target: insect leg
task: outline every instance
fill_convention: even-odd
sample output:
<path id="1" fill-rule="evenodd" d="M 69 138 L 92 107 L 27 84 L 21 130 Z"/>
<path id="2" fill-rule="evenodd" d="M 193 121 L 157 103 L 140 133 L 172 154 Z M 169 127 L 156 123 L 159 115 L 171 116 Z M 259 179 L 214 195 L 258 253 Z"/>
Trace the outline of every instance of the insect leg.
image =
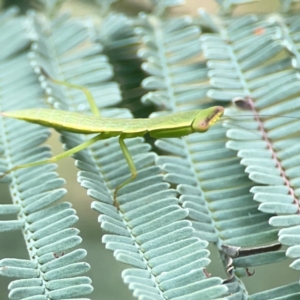
<path id="1" fill-rule="evenodd" d="M 63 85 L 70 88 L 73 88 L 81 90 L 85 95 L 89 103 L 92 113 L 96 116 L 100 116 L 100 113 L 95 101 L 91 93 L 86 87 L 69 83 L 64 81 L 60 81 L 53 78 L 48 75 L 44 69 L 41 69 L 41 73 L 47 78 L 51 81 L 56 84 Z"/>
<path id="2" fill-rule="evenodd" d="M 86 148 L 99 140 L 107 138 L 107 136 L 103 136 L 102 134 L 98 134 L 98 135 L 94 137 L 89 140 L 84 142 L 79 145 L 60 154 L 52 157 L 48 159 L 40 161 L 24 164 L 15 166 L 4 173 L 0 175 L 0 179 L 1 179 L 13 171 L 24 168 L 33 167 L 49 163 L 52 163 L 76 153 Z"/>
<path id="3" fill-rule="evenodd" d="M 128 149 L 124 141 L 124 138 L 120 134 L 119 141 L 120 147 L 122 151 L 128 165 L 131 173 L 131 177 L 125 181 L 121 184 L 117 186 L 114 192 L 114 205 L 118 208 L 119 206 L 116 200 L 117 194 L 120 189 L 132 181 L 136 177 L 137 173 L 137 171 L 132 158 Z"/>

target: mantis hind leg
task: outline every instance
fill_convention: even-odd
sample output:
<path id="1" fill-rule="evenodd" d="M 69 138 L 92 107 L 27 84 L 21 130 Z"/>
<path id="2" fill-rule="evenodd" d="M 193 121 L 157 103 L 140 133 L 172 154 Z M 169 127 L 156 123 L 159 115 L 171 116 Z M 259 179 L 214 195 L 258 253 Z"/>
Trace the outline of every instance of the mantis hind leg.
<path id="1" fill-rule="evenodd" d="M 50 157 L 50 158 L 45 160 L 24 164 L 15 166 L 4 173 L 0 175 L 0 180 L 8 174 L 19 169 L 33 167 L 49 163 L 52 163 L 57 161 L 61 159 L 72 155 L 86 148 L 99 140 L 107 138 L 108 137 L 101 135 L 103 134 L 98 134 L 98 135 L 94 137 L 89 140 L 82 143 L 77 146 L 62 153 L 58 155 Z"/>
<path id="2" fill-rule="evenodd" d="M 119 141 L 120 147 L 128 165 L 131 173 L 131 177 L 125 181 L 121 184 L 117 186 L 114 192 L 114 207 L 115 205 L 118 209 L 119 208 L 119 204 L 118 204 L 116 199 L 118 191 L 123 187 L 130 183 L 130 182 L 136 178 L 137 172 L 136 168 L 133 161 L 132 157 L 124 141 L 124 138 L 120 134 Z"/>

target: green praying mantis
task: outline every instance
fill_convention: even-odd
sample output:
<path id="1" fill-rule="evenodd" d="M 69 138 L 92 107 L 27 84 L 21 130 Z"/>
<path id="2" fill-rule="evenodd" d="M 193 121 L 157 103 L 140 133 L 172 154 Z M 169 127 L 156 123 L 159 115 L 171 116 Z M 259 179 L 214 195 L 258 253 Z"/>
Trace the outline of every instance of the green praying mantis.
<path id="1" fill-rule="evenodd" d="M 47 74 L 46 76 L 55 83 L 82 90 L 86 96 L 94 116 L 83 115 L 79 113 L 52 109 L 30 109 L 17 111 L 1 112 L 1 116 L 13 118 L 39 124 L 44 126 L 75 133 L 90 134 L 97 134 L 97 135 L 79 145 L 60 154 L 45 160 L 15 166 L 1 175 L 0 179 L 13 171 L 23 168 L 35 167 L 44 164 L 55 162 L 61 159 L 72 155 L 86 148 L 100 140 L 107 139 L 112 137 L 119 136 L 119 144 L 131 172 L 131 177 L 116 187 L 113 197 L 115 206 L 118 207 L 116 199 L 118 191 L 133 180 L 137 176 L 137 171 L 129 151 L 123 139 L 138 137 L 148 134 L 154 138 L 176 138 L 185 136 L 195 132 L 201 133 L 207 131 L 209 127 L 215 124 L 224 113 L 224 108 L 221 106 L 216 106 L 201 110 L 184 111 L 170 114 L 170 115 L 146 119 L 121 119 L 105 118 L 101 117 L 97 106 L 89 90 L 84 87 L 52 79 Z"/>

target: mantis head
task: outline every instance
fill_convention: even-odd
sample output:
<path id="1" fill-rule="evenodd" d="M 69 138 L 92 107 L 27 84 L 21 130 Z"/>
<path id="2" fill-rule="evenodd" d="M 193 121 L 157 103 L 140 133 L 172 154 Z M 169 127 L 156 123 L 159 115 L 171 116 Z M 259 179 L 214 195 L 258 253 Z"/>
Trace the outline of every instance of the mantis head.
<path id="1" fill-rule="evenodd" d="M 225 109 L 221 106 L 215 106 L 205 109 L 206 110 L 201 110 L 194 120 L 192 124 L 192 127 L 195 132 L 204 132 L 208 130 L 210 126 L 214 125 L 220 118 L 223 114 Z"/>

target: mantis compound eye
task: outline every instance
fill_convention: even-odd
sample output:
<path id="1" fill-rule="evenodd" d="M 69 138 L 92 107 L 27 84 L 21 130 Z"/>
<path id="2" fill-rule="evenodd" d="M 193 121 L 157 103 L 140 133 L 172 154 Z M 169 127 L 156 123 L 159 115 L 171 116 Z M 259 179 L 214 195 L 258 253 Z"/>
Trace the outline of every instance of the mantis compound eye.
<path id="1" fill-rule="evenodd" d="M 197 128 L 203 132 L 208 130 L 209 126 L 208 121 L 206 120 L 201 121 L 199 124 L 198 122 Z"/>

